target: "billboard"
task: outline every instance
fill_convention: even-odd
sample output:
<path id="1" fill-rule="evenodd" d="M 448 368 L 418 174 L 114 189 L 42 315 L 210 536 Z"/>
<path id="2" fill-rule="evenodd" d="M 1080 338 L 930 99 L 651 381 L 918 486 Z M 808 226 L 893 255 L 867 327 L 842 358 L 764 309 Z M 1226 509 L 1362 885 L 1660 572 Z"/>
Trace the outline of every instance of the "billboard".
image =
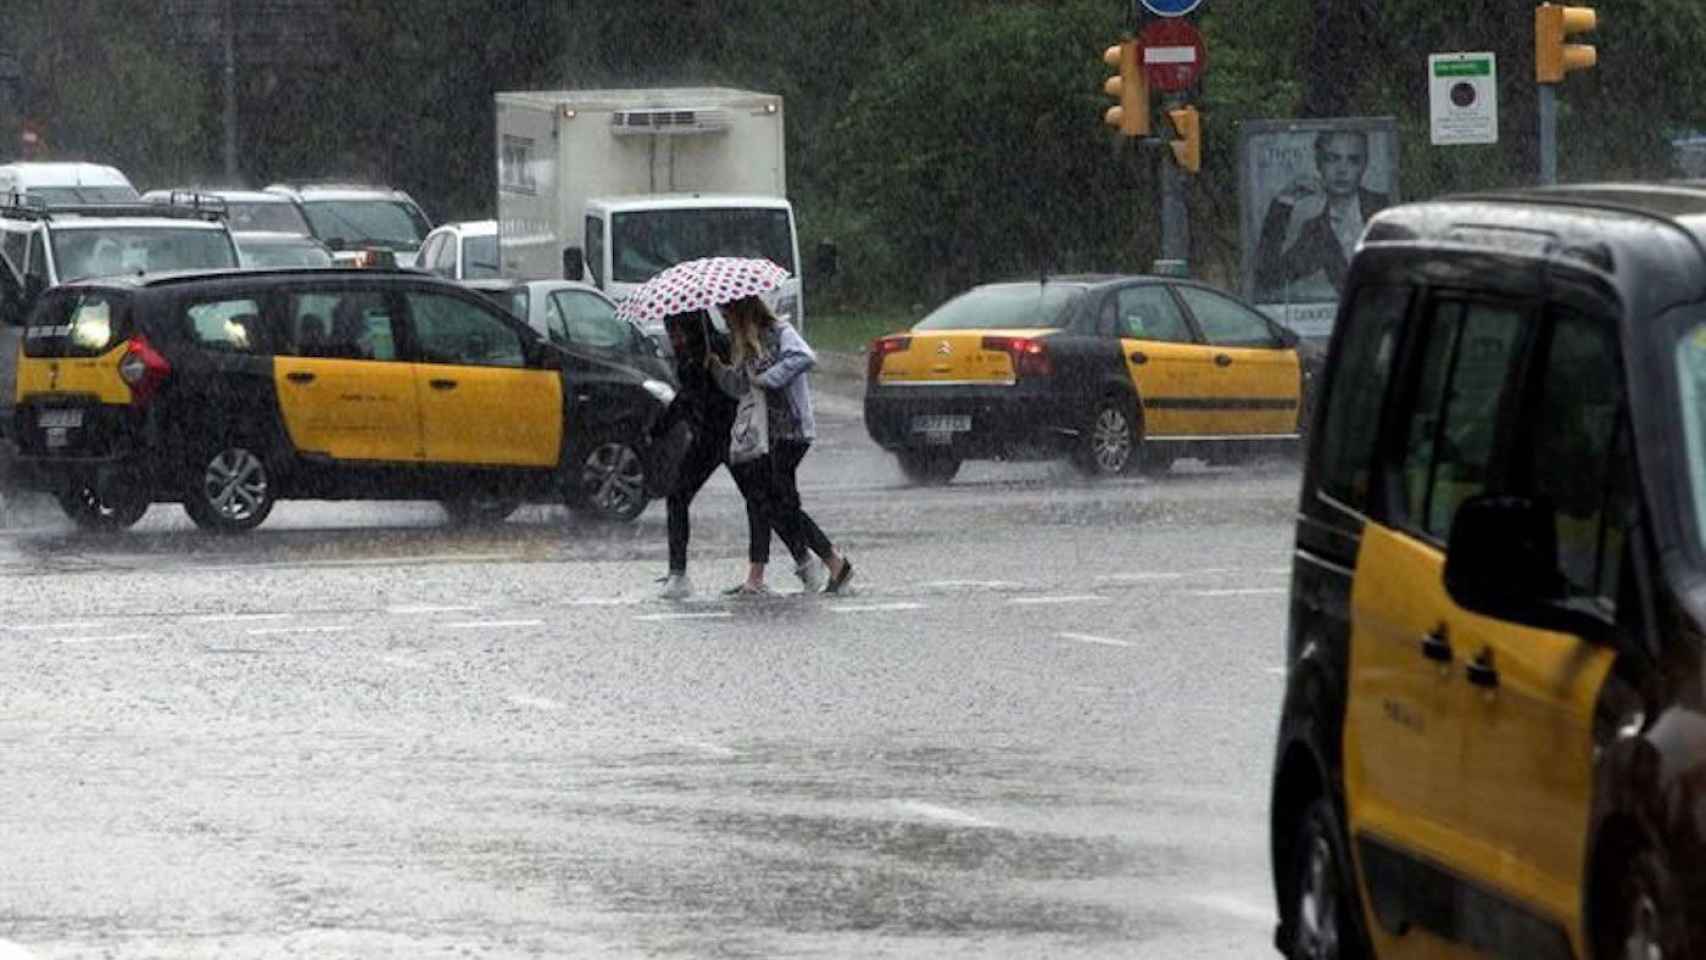
<path id="1" fill-rule="evenodd" d="M 1246 298 L 1304 337 L 1323 338 L 1330 334 L 1348 262 L 1367 220 L 1380 210 L 1398 201 L 1398 137 L 1395 119 L 1389 117 L 1250 121 L 1240 124 L 1238 150 L 1242 291 Z"/>

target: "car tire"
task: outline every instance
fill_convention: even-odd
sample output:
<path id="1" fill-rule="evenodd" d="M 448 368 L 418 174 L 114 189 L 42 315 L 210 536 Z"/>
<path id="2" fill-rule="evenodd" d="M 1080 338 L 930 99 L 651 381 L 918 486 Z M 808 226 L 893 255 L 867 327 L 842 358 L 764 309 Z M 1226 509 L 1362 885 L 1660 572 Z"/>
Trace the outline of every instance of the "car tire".
<path id="1" fill-rule="evenodd" d="M 520 507 L 521 500 L 511 497 L 470 495 L 443 500 L 441 504 L 452 524 L 460 526 L 487 526 L 502 523 Z"/>
<path id="2" fill-rule="evenodd" d="M 582 446 L 568 466 L 565 479 L 565 503 L 571 511 L 598 520 L 627 523 L 637 519 L 650 502 L 646 491 L 644 459 L 635 441 L 613 433 L 596 437 Z"/>
<path id="3" fill-rule="evenodd" d="M 185 512 L 198 527 L 215 533 L 240 533 L 252 530 L 266 520 L 276 503 L 276 493 L 265 457 L 254 449 L 240 443 L 228 443 L 191 463 L 183 501 Z"/>
<path id="4" fill-rule="evenodd" d="M 907 480 L 914 485 L 927 486 L 947 485 L 957 475 L 962 463 L 961 459 L 947 453 L 919 450 L 903 450 L 897 452 L 898 463 Z"/>
<path id="5" fill-rule="evenodd" d="M 1362 960 L 1370 955 L 1362 940 L 1354 875 L 1331 799 L 1320 794 L 1305 809 L 1296 827 L 1288 891 L 1291 903 L 1283 906 L 1287 927 L 1291 933 L 1291 942 L 1284 945 L 1286 956 L 1294 960 Z"/>
<path id="6" fill-rule="evenodd" d="M 128 529 L 139 521 L 151 505 L 148 497 L 142 493 L 105 498 L 92 486 L 85 485 L 57 493 L 56 499 L 68 518 L 80 529 L 96 532 L 110 532 Z"/>
<path id="7" fill-rule="evenodd" d="M 1685 955 L 1683 920 L 1686 911 L 1677 897 L 1675 883 L 1656 850 L 1643 846 L 1631 851 L 1624 861 L 1618 880 L 1609 890 L 1613 899 L 1597 929 L 1595 956 L 1602 958 L 1671 958 Z"/>
<path id="8" fill-rule="evenodd" d="M 1118 476 L 1139 469 L 1144 456 L 1141 428 L 1136 419 L 1132 405 L 1128 400 L 1109 396 L 1096 405 L 1071 457 L 1073 464 L 1087 477 L 1098 478 Z"/>

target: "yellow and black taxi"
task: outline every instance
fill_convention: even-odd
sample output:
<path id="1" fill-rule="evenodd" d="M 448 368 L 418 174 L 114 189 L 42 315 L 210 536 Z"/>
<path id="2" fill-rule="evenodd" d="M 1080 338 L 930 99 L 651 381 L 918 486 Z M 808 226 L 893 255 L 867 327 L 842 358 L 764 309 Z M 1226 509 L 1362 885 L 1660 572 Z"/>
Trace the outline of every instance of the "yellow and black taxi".
<path id="1" fill-rule="evenodd" d="M 647 501 L 638 437 L 673 396 L 671 387 L 632 367 L 558 348 L 485 298 L 450 282 L 410 271 L 323 268 L 273 271 L 241 270 L 113 278 L 60 285 L 45 292 L 19 329 L 12 416 L 6 427 L 19 485 L 52 493 L 72 519 L 86 528 L 117 529 L 134 524 L 153 502 L 179 502 L 200 527 L 238 532 L 261 524 L 279 499 L 436 499 L 459 521 L 499 521 L 525 500 L 560 500 L 596 515 L 632 520 Z"/>
<path id="2" fill-rule="evenodd" d="M 1697 185 L 1604 184 L 1450 198 L 1386 210 L 1369 223 L 1351 266 L 1319 392 L 1297 523 L 1284 697 L 1271 798 L 1272 859 L 1280 916 L 1276 945 L 1290 956 L 1706 957 L 1706 592 L 1706 190 Z"/>
<path id="3" fill-rule="evenodd" d="M 1136 469 L 1162 470 L 1183 453 L 1219 461 L 1278 444 L 1295 446 L 1313 353 L 1296 336 L 1253 308 L 1206 284 L 1169 276 L 1058 276 L 978 286 L 944 303 L 906 332 L 878 338 L 869 345 L 864 417 L 872 440 L 896 455 L 905 474 L 917 483 L 948 483 L 966 459 L 1047 459 L 1065 456 L 1090 476 L 1113 475 Z"/>

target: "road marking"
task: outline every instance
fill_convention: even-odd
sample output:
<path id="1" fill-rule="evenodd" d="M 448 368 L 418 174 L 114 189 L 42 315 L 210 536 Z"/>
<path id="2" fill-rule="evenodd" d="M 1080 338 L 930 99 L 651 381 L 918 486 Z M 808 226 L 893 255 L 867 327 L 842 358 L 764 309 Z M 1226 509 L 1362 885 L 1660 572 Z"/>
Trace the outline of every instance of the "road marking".
<path id="1" fill-rule="evenodd" d="M 1067 640 L 1085 643 L 1121 647 L 1133 647 L 1137 645 L 1128 641 L 1075 632 L 1060 632 L 1056 636 Z"/>
<path id="2" fill-rule="evenodd" d="M 1271 675 L 1279 676 L 1283 677 L 1287 675 L 1288 671 L 1287 667 L 1282 666 L 1280 667 L 1270 667 L 1265 669 L 1265 672 Z"/>
<path id="3" fill-rule="evenodd" d="M 1213 893 L 1187 896 L 1186 901 L 1224 915 L 1266 925 L 1271 924 L 1277 919 L 1273 907 L 1266 904 L 1259 904 L 1236 894 L 1224 893 Z"/>
<path id="4" fill-rule="evenodd" d="M 833 613 L 863 613 L 896 612 L 919 610 L 926 608 L 924 604 L 913 602 L 896 602 L 862 605 L 835 605 L 828 608 Z"/>
<path id="5" fill-rule="evenodd" d="M 103 625 L 99 622 L 91 621 L 73 621 L 67 622 L 13 625 L 6 627 L 6 629 L 21 632 L 42 632 L 56 630 L 78 630 L 94 628 Z"/>
<path id="6" fill-rule="evenodd" d="M 357 558 L 314 561 L 310 560 L 269 562 L 237 565 L 218 565 L 199 568 L 211 572 L 263 570 L 355 568 L 377 566 L 383 567 L 434 564 L 500 562 L 504 561 L 527 562 L 521 556 L 507 554 L 479 554 L 453 555 L 433 555 Z"/>
<path id="7" fill-rule="evenodd" d="M 572 606 L 617 606 L 634 605 L 643 601 L 639 598 L 622 598 L 577 598 L 561 601 L 561 605 Z"/>
<path id="8" fill-rule="evenodd" d="M 708 742 L 685 739 L 676 739 L 671 742 L 679 746 L 687 748 L 719 758 L 731 758 L 739 756 L 739 752 L 731 748 Z"/>
<path id="9" fill-rule="evenodd" d="M 245 632 L 250 636 L 297 634 L 328 633 L 344 632 L 354 628 L 346 625 L 288 627 L 252 629 Z"/>
<path id="10" fill-rule="evenodd" d="M 1031 597 L 1017 597 L 1011 598 L 1006 602 L 1016 605 L 1043 605 L 1100 602 L 1106 602 L 1108 598 L 1099 595 L 1089 594 L 1073 594 L 1071 595 L 1058 595 Z"/>
<path id="11" fill-rule="evenodd" d="M 1181 572 L 1165 572 L 1163 573 L 1137 573 L 1102 575 L 1096 577 L 1095 581 L 1099 583 L 1115 584 L 1138 583 L 1184 579 L 1188 574 Z"/>
<path id="12" fill-rule="evenodd" d="M 1205 597 L 1260 596 L 1286 594 L 1290 592 L 1290 587 L 1277 587 L 1275 588 L 1243 588 L 1200 590 L 1186 591 L 1190 596 Z"/>
<path id="13" fill-rule="evenodd" d="M 449 623 L 442 625 L 449 629 L 481 629 L 538 626 L 542 625 L 546 622 L 541 619 L 527 619 L 525 620 L 467 621 L 462 621 Z"/>
<path id="14" fill-rule="evenodd" d="M 225 614 L 205 615 L 189 618 L 194 622 L 212 623 L 225 622 L 242 622 L 290 619 L 295 614 L 285 613 L 256 613 L 254 614 Z"/>
<path id="15" fill-rule="evenodd" d="M 924 582 L 917 585 L 922 589 L 988 589 L 992 590 L 1021 588 L 1025 585 L 1016 581 L 993 580 L 986 580 L 950 579 Z"/>
<path id="16" fill-rule="evenodd" d="M 34 960 L 35 955 L 22 945 L 8 940 L 0 939 L 0 960 Z"/>
<path id="17" fill-rule="evenodd" d="M 997 824 L 968 813 L 947 807 L 916 800 L 894 800 L 894 804 L 902 810 L 930 819 L 968 827 L 993 828 Z"/>
<path id="18" fill-rule="evenodd" d="M 517 693 L 508 697 L 509 702 L 522 706 L 535 708 L 550 711 L 560 711 L 566 708 L 563 703 L 547 698 Z"/>
<path id="19" fill-rule="evenodd" d="M 468 612 L 478 610 L 479 606 L 471 605 L 407 605 L 403 606 L 395 606 L 387 608 L 387 612 L 394 615 L 406 615 Z"/>
<path id="20" fill-rule="evenodd" d="M 78 636 L 58 638 L 49 638 L 47 642 L 62 644 L 81 644 L 152 639 L 154 635 L 143 633 L 94 636 Z"/>
<path id="21" fill-rule="evenodd" d="M 652 622 L 686 620 L 696 620 L 733 618 L 734 614 L 729 611 L 653 614 L 639 615 L 633 618 L 637 621 Z"/>

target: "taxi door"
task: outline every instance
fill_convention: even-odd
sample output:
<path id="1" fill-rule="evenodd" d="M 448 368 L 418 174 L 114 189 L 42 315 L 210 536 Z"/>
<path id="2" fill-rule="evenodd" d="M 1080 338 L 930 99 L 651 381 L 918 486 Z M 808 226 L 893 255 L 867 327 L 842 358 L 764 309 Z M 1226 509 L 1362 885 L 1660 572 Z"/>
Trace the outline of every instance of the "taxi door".
<path id="1" fill-rule="evenodd" d="M 395 295 L 376 289 L 345 288 L 294 292 L 284 298 L 281 339 L 274 361 L 274 382 L 283 422 L 295 448 L 301 453 L 326 455 L 342 462 L 418 462 L 421 457 L 420 412 L 412 366 L 398 357 L 394 332 L 401 308 Z"/>
<path id="2" fill-rule="evenodd" d="M 1210 435 L 1213 413 L 1207 406 L 1210 397 L 1212 369 L 1207 351 L 1197 339 L 1176 299 L 1162 283 L 1150 283 L 1117 289 L 1103 310 L 1114 315 L 1100 326 L 1111 328 L 1119 336 L 1123 363 L 1136 388 L 1143 405 L 1144 432 L 1147 437 L 1194 437 Z"/>
<path id="3" fill-rule="evenodd" d="M 1209 427 L 1213 434 L 1224 436 L 1289 436 L 1297 433 L 1301 388 L 1301 369 L 1296 350 L 1283 340 L 1264 316 L 1217 292 L 1181 283 L 1175 288 L 1192 313 L 1208 344 L 1212 367 L 1213 417 Z"/>
<path id="4" fill-rule="evenodd" d="M 527 344 L 522 332 L 484 305 L 439 292 L 411 291 L 405 294 L 418 360 L 414 368 L 420 402 L 424 457 L 433 464 L 476 464 L 550 468 L 559 463 L 562 443 L 564 412 L 561 375 L 558 371 L 528 368 Z"/>
<path id="5" fill-rule="evenodd" d="M 1461 761 L 1466 735 L 1466 652 L 1478 634 L 1444 590 L 1445 548 L 1458 505 L 1485 490 L 1495 458 L 1498 420 L 1514 390 L 1509 383 L 1530 324 L 1519 309 L 1439 301 L 1429 305 L 1410 364 L 1409 389 L 1400 407 L 1401 447 L 1390 451 L 1385 515 L 1365 526 L 1352 593 L 1351 666 L 1343 746 L 1347 807 L 1353 849 L 1362 875 L 1369 932 L 1380 957 L 1473 956 L 1466 943 L 1460 906 L 1478 862 L 1468 839 Z"/>

